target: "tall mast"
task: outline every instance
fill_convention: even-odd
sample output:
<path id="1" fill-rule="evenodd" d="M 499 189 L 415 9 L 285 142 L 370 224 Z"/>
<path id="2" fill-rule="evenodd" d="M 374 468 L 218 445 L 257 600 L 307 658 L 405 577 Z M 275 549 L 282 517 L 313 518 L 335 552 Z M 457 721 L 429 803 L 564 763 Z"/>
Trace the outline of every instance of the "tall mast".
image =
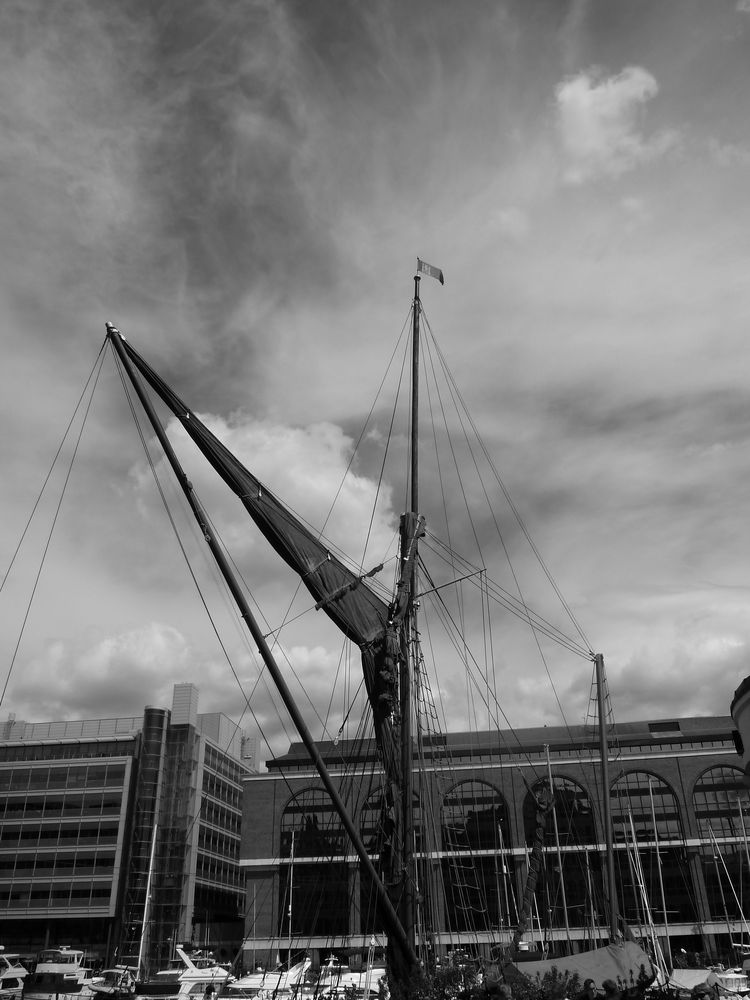
<path id="1" fill-rule="evenodd" d="M 602 807 L 605 844 L 609 908 L 610 942 L 614 943 L 619 939 L 618 918 L 619 912 L 615 874 L 609 779 L 608 740 L 605 709 L 604 687 L 605 683 L 604 670 L 604 658 L 602 654 L 594 654 L 598 706 L 602 793 Z"/>
<path id="2" fill-rule="evenodd" d="M 357 830 L 286 682 L 265 637 L 256 620 L 228 560 L 215 535 L 205 512 L 171 445 L 149 397 L 146 393 L 125 350 L 122 334 L 110 323 L 106 324 L 108 338 L 131 382 L 200 528 L 213 557 L 229 589 L 303 743 L 359 858 L 377 893 L 384 925 L 403 965 L 408 970 L 416 969 L 418 963 L 409 939 Z"/>
<path id="3" fill-rule="evenodd" d="M 400 914 L 402 923 L 411 947 L 415 948 L 413 845 L 414 837 L 413 804 L 412 696 L 412 663 L 416 631 L 417 551 L 419 504 L 418 480 L 419 410 L 419 325 L 421 303 L 419 295 L 420 277 L 415 274 L 412 337 L 410 511 L 401 540 L 408 540 L 411 566 L 407 609 L 403 625 L 404 646 L 400 662 L 399 677 L 399 692 L 401 725 L 402 827 L 403 832 L 402 859 L 404 875 L 403 891 Z"/>

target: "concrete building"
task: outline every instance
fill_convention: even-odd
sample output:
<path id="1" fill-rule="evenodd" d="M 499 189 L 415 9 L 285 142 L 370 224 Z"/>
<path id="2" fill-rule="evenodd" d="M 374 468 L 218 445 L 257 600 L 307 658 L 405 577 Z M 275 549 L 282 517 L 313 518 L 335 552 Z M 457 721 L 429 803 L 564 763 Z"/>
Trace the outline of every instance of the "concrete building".
<path id="1" fill-rule="evenodd" d="M 545 832 L 544 862 L 537 887 L 530 943 L 571 941 L 575 948 L 607 937 L 600 761 L 596 731 L 584 727 L 456 734 L 424 740 L 416 785 L 419 906 L 435 928 L 430 942 L 439 954 L 460 946 L 481 955 L 509 940 L 523 892 L 537 815 L 536 795 L 552 773 L 556 806 Z M 750 893 L 745 825 L 748 801 L 730 717 L 640 721 L 617 724 L 610 731 L 609 778 L 620 913 L 637 936 L 646 930 L 650 917 L 664 948 L 720 955 L 749 934 L 741 910 Z M 360 871 L 327 796 L 302 747 L 295 742 L 284 756 L 267 762 L 268 771 L 245 780 L 242 857 L 248 885 L 245 964 L 305 949 L 316 951 L 366 949 L 373 933 L 381 930 Z M 321 744 L 323 755 L 367 845 L 378 851 L 382 776 L 372 741 Z"/>
<path id="2" fill-rule="evenodd" d="M 198 690 L 188 683 L 174 687 L 172 709 L 147 707 L 142 716 L 69 722 L 31 723 L 9 720 L 0 730 L 0 940 L 6 948 L 30 954 L 41 948 L 62 943 L 85 948 L 103 963 L 133 961 L 138 955 L 145 924 L 148 932 L 143 942 L 151 968 L 165 961 L 175 940 L 207 944 L 232 959 L 242 935 L 244 887 L 239 861 L 242 781 L 255 769 L 255 747 L 225 715 L 198 713 Z"/>

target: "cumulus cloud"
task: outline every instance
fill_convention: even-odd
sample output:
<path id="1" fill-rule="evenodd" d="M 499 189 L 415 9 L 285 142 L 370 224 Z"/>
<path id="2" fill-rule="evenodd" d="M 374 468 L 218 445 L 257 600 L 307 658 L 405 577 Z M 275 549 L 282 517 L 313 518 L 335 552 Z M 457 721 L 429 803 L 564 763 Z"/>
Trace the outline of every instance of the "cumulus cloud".
<path id="1" fill-rule="evenodd" d="M 557 86 L 555 92 L 560 136 L 566 161 L 563 176 L 567 182 L 577 184 L 599 177 L 616 177 L 662 155 L 674 146 L 677 140 L 676 131 L 664 130 L 649 137 L 642 131 L 640 117 L 644 108 L 656 95 L 659 89 L 656 79 L 645 69 L 631 65 L 615 76 L 604 76 L 600 70 L 592 69 L 567 78 Z"/>
<path id="2" fill-rule="evenodd" d="M 117 715 L 141 715 L 145 703 L 170 706 L 172 685 L 194 675 L 193 653 L 184 636 L 174 627 L 158 622 L 153 622 L 140 628 L 106 637 L 88 648 L 79 640 L 54 640 L 40 653 L 26 663 L 22 672 L 12 678 L 13 702 L 17 715 L 31 721 L 41 718 L 87 718 Z"/>

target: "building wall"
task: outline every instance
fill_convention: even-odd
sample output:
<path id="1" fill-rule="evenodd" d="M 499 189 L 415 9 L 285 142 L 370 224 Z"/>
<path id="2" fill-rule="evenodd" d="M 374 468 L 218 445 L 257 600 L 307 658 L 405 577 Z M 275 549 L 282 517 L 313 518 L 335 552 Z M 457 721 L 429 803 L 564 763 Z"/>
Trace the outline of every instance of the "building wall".
<path id="1" fill-rule="evenodd" d="M 629 835 L 625 804 L 633 800 L 637 821 L 638 851 L 649 871 L 651 906 L 661 915 L 662 905 L 655 879 L 657 842 L 664 872 L 667 917 L 673 939 L 695 950 L 720 951 L 729 926 L 736 935 L 745 929 L 738 913 L 731 913 L 731 902 L 719 900 L 726 873 L 711 871 L 716 851 L 704 821 L 700 826 L 695 815 L 695 783 L 713 767 L 729 768 L 730 789 L 718 789 L 715 820 L 726 828 L 718 846 L 731 858 L 732 878 L 745 880 L 735 886 L 740 896 L 750 893 L 750 879 L 738 864 L 745 849 L 739 821 L 727 820 L 735 775 L 738 788 L 743 775 L 733 742 L 731 718 L 658 720 L 617 725 L 610 734 L 609 775 L 613 808 L 620 893 L 631 920 L 639 903 L 632 890 L 626 839 Z M 591 843 L 562 845 L 561 852 L 565 866 L 592 858 L 595 878 L 603 880 L 603 833 L 600 774 L 596 733 L 582 727 L 533 729 L 505 733 L 451 734 L 435 750 L 431 766 L 415 782 L 425 800 L 428 786 L 440 809 L 454 796 L 487 788 L 486 797 L 507 808 L 506 850 L 501 857 L 489 849 L 483 862 L 488 883 L 492 865 L 509 863 L 515 899 L 522 898 L 535 809 L 528 792 L 551 771 L 559 792 L 561 785 L 591 807 Z M 268 763 L 269 772 L 246 780 L 241 861 L 248 875 L 248 909 L 252 898 L 255 919 L 246 921 L 247 959 L 282 946 L 289 927 L 284 914 L 284 881 L 289 877 L 288 833 L 282 838 L 285 808 L 301 790 L 323 787 L 307 761 L 302 746 L 294 743 L 286 755 Z M 319 745 L 340 788 L 351 798 L 355 823 L 360 826 L 369 768 L 362 763 L 358 778 L 343 775 L 342 762 L 375 755 L 371 744 Z M 443 915 L 438 934 L 467 945 L 478 940 L 489 948 L 493 940 L 509 936 L 511 915 L 491 900 L 496 927 L 482 938 L 475 933 L 456 936 L 457 919 L 449 898 L 438 899 L 436 910 Z M 442 866 L 447 873 L 469 859 L 469 851 L 447 848 L 439 821 L 425 824 L 422 844 L 426 867 Z M 349 947 L 360 947 L 368 932 L 364 916 L 349 906 L 337 915 L 336 924 Z M 568 914 L 572 937 L 583 937 L 583 914 L 582 909 Z M 554 882 L 555 850 L 548 827 L 545 851 L 549 857 L 550 886 Z M 551 936 L 561 938 L 564 933 L 562 907 L 558 907 Z M 320 859 L 295 859 L 295 871 L 324 861 L 322 851 Z M 601 908 L 595 915 L 604 938 L 607 928 L 606 915 Z M 710 779 L 725 782 L 728 775 L 711 771 Z M 320 948 L 327 947 L 320 933 L 312 935 Z M 353 873 L 357 867 L 346 850 Z M 652 808 L 657 832 L 653 833 Z"/>

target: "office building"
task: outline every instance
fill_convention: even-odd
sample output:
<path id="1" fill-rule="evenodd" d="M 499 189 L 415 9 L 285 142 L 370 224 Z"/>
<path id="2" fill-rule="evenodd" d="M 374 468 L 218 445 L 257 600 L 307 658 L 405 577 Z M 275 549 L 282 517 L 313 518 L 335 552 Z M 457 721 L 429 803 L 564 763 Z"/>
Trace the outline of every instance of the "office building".
<path id="1" fill-rule="evenodd" d="M 198 689 L 186 683 L 174 687 L 172 709 L 147 707 L 142 716 L 69 722 L 29 723 L 9 719 L 0 730 L 0 941 L 6 948 L 32 955 L 38 949 L 63 943 L 87 949 L 95 962 L 136 962 L 141 946 L 151 969 L 169 959 L 172 944 L 189 941 L 210 946 L 230 960 L 242 937 L 244 890 L 239 860 L 242 781 L 255 768 L 254 746 L 225 715 L 198 713 Z"/>

